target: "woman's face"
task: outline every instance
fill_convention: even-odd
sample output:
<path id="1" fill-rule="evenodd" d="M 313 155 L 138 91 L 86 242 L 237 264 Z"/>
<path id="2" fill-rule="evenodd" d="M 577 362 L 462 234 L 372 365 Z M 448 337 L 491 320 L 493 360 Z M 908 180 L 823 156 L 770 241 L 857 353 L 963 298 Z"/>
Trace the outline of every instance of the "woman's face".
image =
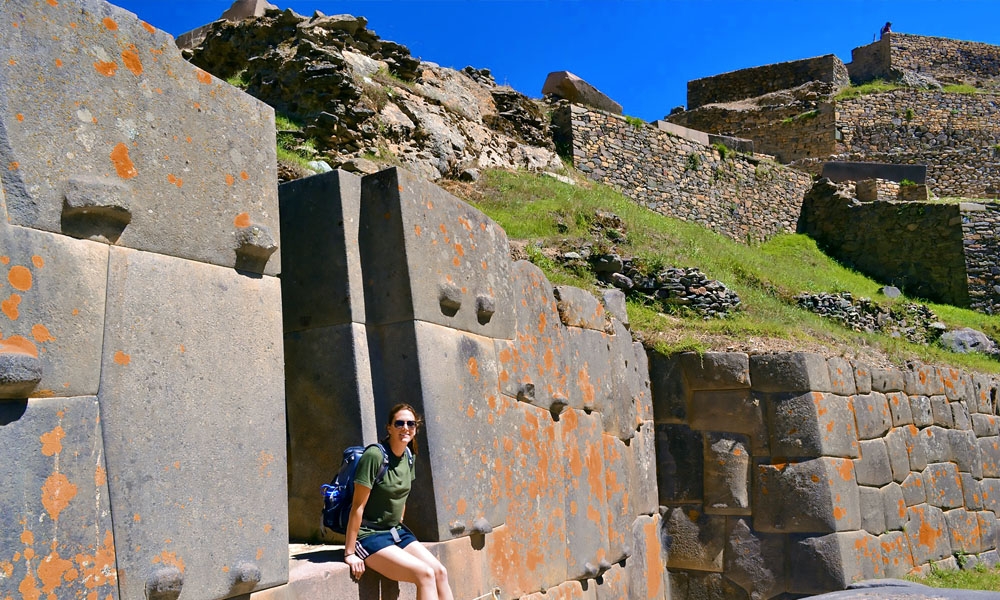
<path id="1" fill-rule="evenodd" d="M 405 444 L 409 443 L 415 435 L 416 431 L 416 419 L 414 415 L 410 410 L 402 409 L 395 414 L 392 421 L 388 426 L 388 430 L 390 438 L 396 439 Z"/>

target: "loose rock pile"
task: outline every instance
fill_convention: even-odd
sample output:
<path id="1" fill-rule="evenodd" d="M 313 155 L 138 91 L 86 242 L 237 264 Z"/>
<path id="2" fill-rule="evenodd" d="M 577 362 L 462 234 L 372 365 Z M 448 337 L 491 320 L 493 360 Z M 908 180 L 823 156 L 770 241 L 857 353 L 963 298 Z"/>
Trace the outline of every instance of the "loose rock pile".
<path id="1" fill-rule="evenodd" d="M 885 307 L 867 298 L 854 298 L 850 291 L 837 294 L 822 293 L 818 294 L 802 293 L 796 297 L 798 306 L 825 317 L 839 321 L 842 325 L 855 331 L 886 333 L 894 337 L 902 337 L 911 342 L 925 345 L 935 341 L 948 329 L 926 305 L 912 303 L 907 303 L 891 307 Z"/>

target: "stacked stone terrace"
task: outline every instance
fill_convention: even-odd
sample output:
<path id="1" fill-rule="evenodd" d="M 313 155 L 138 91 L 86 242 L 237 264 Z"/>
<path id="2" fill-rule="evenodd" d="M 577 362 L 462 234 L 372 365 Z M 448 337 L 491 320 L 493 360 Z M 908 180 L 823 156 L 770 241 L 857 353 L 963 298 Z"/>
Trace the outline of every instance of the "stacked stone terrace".
<path id="1" fill-rule="evenodd" d="M 749 355 L 738 353 L 689 354 L 650 357 L 657 439 L 660 504 L 666 507 L 664 524 L 673 597 L 773 598 L 784 593 L 812 594 L 840 588 L 862 579 L 898 577 L 936 567 L 955 569 L 955 554 L 963 556 L 964 566 L 997 565 L 997 515 L 1000 510 L 1000 451 L 996 380 L 952 370 L 916 365 L 907 370 L 873 369 L 862 363 L 804 353 Z"/>
<path id="2" fill-rule="evenodd" d="M 693 81 L 689 85 L 689 110 L 667 117 L 671 122 L 709 132 L 752 138 L 758 151 L 775 155 L 782 162 L 804 161 L 803 168 L 810 169 L 811 160 L 841 160 L 928 165 L 927 183 L 933 193 L 940 196 L 995 197 L 1000 189 L 1000 161 L 995 148 L 1000 141 L 996 93 L 1000 62 L 1000 48 L 988 44 L 893 33 L 878 42 L 853 50 L 851 63 L 846 66 L 833 56 L 757 67 Z M 876 79 L 973 85 L 983 91 L 974 95 L 910 88 L 834 102 L 832 96 L 848 83 L 842 75 L 846 67 L 854 84 Z M 752 83 L 762 79 L 779 83 L 763 87 Z"/>

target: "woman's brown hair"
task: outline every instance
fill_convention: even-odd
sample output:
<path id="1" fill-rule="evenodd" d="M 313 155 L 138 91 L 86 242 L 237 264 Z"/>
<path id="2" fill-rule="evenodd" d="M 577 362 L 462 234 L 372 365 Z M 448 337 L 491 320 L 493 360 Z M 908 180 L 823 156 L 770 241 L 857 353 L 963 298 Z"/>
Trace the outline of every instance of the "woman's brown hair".
<path id="1" fill-rule="evenodd" d="M 387 426 L 392 426 L 394 422 L 397 413 L 404 410 L 410 411 L 414 416 L 417 426 L 411 439 L 408 445 L 415 457 L 418 453 L 418 449 L 416 441 L 416 433 L 417 431 L 423 423 L 423 419 L 412 406 L 406 403 L 400 403 L 393 406 L 388 413 Z"/>

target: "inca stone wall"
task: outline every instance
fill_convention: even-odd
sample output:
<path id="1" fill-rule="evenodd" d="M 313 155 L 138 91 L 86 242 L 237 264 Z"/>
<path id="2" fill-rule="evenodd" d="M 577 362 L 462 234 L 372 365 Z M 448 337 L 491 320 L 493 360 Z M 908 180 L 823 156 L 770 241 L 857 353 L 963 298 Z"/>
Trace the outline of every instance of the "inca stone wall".
<path id="1" fill-rule="evenodd" d="M 963 215 L 959 204 L 942 204 L 879 202 L 862 203 L 840 191 L 832 184 L 823 179 L 804 197 L 799 232 L 813 237 L 824 251 L 841 261 L 878 280 L 900 287 L 910 295 L 959 306 L 969 306 L 969 290 L 964 253 Z"/>
<path id="2" fill-rule="evenodd" d="M 966 203 L 961 205 L 966 270 L 968 278 L 970 308 L 982 312 L 993 314 L 1000 310 L 1000 267 L 997 263 L 997 258 L 1000 254 L 1000 206 L 993 204 Z"/>
<path id="3" fill-rule="evenodd" d="M 286 582 L 288 568 L 281 306 L 276 248 L 279 240 L 274 121 L 272 109 L 183 61 L 170 36 L 105 2 L 10 0 L 0 5 L 0 182 L 0 507 L 0 597 L 222 598 Z"/>
<path id="4" fill-rule="evenodd" d="M 840 88 L 849 84 L 847 67 L 833 53 L 823 56 L 744 69 L 700 79 L 689 81 L 687 95 L 688 111 L 707 104 L 722 103 L 760 96 L 771 92 L 793 88 L 814 81 L 828 82 Z"/>
<path id="5" fill-rule="evenodd" d="M 620 116 L 571 105 L 559 107 L 553 117 L 557 146 L 573 158 L 574 166 L 593 179 L 613 186 L 637 202 L 659 213 L 699 224 L 737 240 L 764 239 L 780 232 L 794 232 L 802 199 L 811 184 L 811 176 L 765 160 L 730 152 L 723 158 L 716 148 L 676 136 L 651 126 L 634 126 Z"/>
<path id="6" fill-rule="evenodd" d="M 397 168 L 362 178 L 337 171 L 281 186 L 282 227 L 298 235 L 284 247 L 282 278 L 285 307 L 291 537 L 315 540 L 321 503 L 316 487 L 337 470 L 341 458 L 329 449 L 384 435 L 384 413 L 398 401 L 411 402 L 426 420 L 406 523 L 438 554 L 451 569 L 455 597 L 474 597 L 500 586 L 504 598 L 532 598 L 546 590 L 569 597 L 616 598 L 669 598 L 659 535 L 652 408 L 645 352 L 628 331 L 622 292 L 609 290 L 602 304 L 586 290 L 551 286 L 538 268 L 525 261 L 511 262 L 506 234 L 494 221 L 433 185 Z M 363 589 L 350 583 L 346 566 L 338 561 L 329 566 L 337 576 L 319 579 L 293 566 L 286 597 L 368 598 Z"/>
<path id="7" fill-rule="evenodd" d="M 656 427 L 660 504 L 665 506 L 664 525 L 673 598 L 771 598 L 785 593 L 812 594 L 838 589 L 858 580 L 928 572 L 930 567 L 959 568 L 954 555 L 964 556 L 964 568 L 1000 562 L 997 552 L 1000 470 L 996 380 L 952 370 L 914 364 L 909 370 L 873 369 L 862 363 L 805 353 L 748 355 L 740 353 L 689 353 L 667 357 L 652 353 L 650 365 Z"/>
<path id="8" fill-rule="evenodd" d="M 900 71 L 912 71 L 933 77 L 943 84 L 966 84 L 978 87 L 995 87 L 992 80 L 1000 76 L 1000 47 L 984 43 L 898 33 L 890 33 L 880 41 L 852 50 L 852 62 L 848 66 L 852 81 L 862 82 L 877 78 L 894 79 Z"/>

